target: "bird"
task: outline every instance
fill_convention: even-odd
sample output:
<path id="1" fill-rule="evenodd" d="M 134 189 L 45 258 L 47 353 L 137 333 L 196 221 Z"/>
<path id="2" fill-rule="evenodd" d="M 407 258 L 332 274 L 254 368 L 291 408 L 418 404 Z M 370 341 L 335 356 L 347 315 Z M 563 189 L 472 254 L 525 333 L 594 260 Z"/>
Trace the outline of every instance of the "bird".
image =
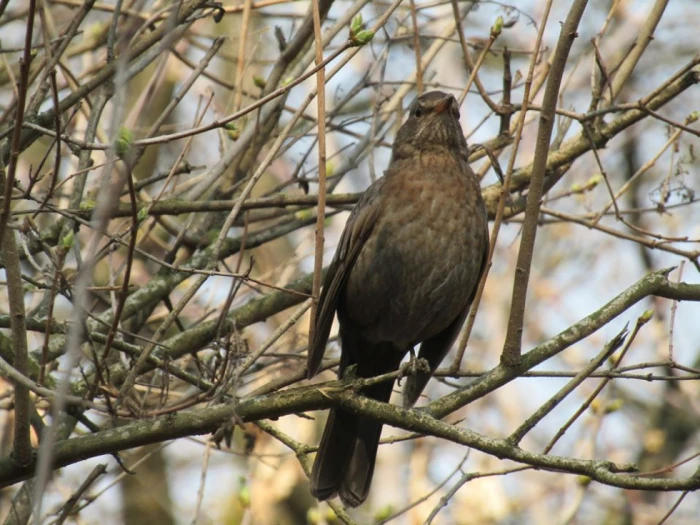
<path id="1" fill-rule="evenodd" d="M 468 149 L 459 120 L 459 105 L 453 95 L 432 90 L 416 98 L 409 107 L 408 117 L 396 134 L 389 165 L 383 176 L 370 185 L 351 212 L 325 277 L 314 319 L 307 360 L 307 377 L 312 379 L 319 371 L 334 318 L 337 313 L 341 346 L 339 377 L 352 373 L 354 377 L 369 378 L 400 370 L 403 359 L 411 352 L 413 374 L 408 372 L 403 393 L 403 406 L 412 407 L 454 342 L 467 315 L 486 264 L 489 242 L 487 211 L 481 195 L 479 180 L 468 164 Z M 346 506 L 357 507 L 368 498 L 382 428 L 381 422 L 338 408 L 331 408 L 310 477 L 310 491 L 320 502 L 338 495 Z M 393 380 L 364 388 L 360 394 L 381 402 L 389 402 L 393 387 Z M 418 360 L 413 360 L 413 348 L 420 343 Z"/>

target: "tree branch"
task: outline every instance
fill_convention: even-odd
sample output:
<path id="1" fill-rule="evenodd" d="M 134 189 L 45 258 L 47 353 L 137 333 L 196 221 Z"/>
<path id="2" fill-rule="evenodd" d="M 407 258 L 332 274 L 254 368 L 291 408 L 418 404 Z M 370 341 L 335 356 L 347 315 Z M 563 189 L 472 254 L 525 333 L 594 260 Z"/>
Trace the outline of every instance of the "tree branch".
<path id="1" fill-rule="evenodd" d="M 534 249 L 549 150 L 549 145 L 554 124 L 554 116 L 561 83 L 570 51 L 577 34 L 577 30 L 588 0 L 576 0 L 570 9 L 560 34 L 546 86 L 540 115 L 535 154 L 526 205 L 525 218 L 515 272 L 510 314 L 507 327 L 507 334 L 500 361 L 507 366 L 517 367 L 520 363 L 525 307 L 530 274 L 530 270 Z"/>

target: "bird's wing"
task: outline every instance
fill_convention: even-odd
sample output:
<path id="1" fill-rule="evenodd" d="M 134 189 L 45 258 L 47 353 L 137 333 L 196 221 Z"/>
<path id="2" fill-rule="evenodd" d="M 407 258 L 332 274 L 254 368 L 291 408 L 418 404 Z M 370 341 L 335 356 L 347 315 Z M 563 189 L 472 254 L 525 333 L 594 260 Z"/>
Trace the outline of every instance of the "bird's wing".
<path id="1" fill-rule="evenodd" d="M 415 404 L 431 377 L 451 348 L 458 335 L 475 297 L 482 276 L 486 267 L 489 249 L 489 233 L 487 223 L 485 223 L 485 243 L 480 268 L 477 274 L 465 308 L 448 327 L 433 337 L 424 341 L 421 345 L 418 357 L 426 359 L 429 364 L 429 371 L 419 370 L 408 378 L 403 393 L 403 406 L 408 409 Z"/>
<path id="2" fill-rule="evenodd" d="M 381 209 L 379 201 L 384 180 L 383 176 L 369 187 L 360 199 L 349 217 L 341 237 L 334 257 L 329 267 L 325 277 L 314 322 L 314 339 L 309 341 L 307 372 L 309 378 L 313 377 L 318 371 L 320 367 L 336 309 L 338 298 L 356 260 L 375 224 Z"/>

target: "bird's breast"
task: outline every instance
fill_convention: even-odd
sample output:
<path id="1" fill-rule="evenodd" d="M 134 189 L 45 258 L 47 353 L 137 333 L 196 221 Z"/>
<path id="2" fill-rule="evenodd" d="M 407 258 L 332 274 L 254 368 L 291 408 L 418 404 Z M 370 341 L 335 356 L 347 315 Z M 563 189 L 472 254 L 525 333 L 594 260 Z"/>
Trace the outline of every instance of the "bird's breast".
<path id="1" fill-rule="evenodd" d="M 369 341 L 390 341 L 398 345 L 412 345 L 438 334 L 466 308 L 474 287 L 478 284 L 479 272 L 486 247 L 486 214 L 476 178 L 454 169 L 435 170 L 433 166 L 422 170 L 412 169 L 389 173 L 383 187 L 379 204 L 382 208 L 372 233 L 360 253 L 347 282 L 343 301 L 345 314 L 362 327 Z"/>

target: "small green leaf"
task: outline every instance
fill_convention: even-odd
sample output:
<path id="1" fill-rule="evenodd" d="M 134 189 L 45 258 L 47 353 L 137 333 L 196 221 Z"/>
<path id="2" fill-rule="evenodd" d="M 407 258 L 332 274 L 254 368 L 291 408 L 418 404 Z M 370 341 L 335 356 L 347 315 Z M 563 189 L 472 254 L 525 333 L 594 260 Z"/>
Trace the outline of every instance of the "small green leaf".
<path id="1" fill-rule="evenodd" d="M 266 86 L 266 80 L 262 77 L 258 75 L 254 75 L 253 77 L 253 81 L 255 85 L 259 88 L 264 89 Z"/>
<path id="2" fill-rule="evenodd" d="M 147 207 L 143 207 L 138 211 L 137 218 L 138 223 L 140 223 L 144 221 L 148 216 L 148 211 Z"/>

